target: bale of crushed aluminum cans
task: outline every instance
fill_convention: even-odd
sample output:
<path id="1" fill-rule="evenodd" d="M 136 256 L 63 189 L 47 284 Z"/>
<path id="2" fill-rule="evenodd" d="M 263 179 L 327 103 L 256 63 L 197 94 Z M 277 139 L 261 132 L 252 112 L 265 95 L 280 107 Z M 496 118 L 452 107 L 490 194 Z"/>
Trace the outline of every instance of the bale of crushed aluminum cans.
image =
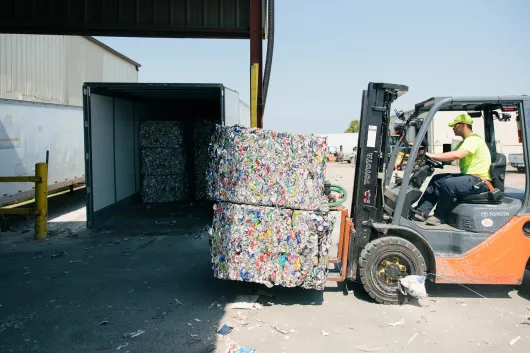
<path id="1" fill-rule="evenodd" d="M 208 174 L 208 195 L 212 200 L 264 206 L 272 206 L 315 211 L 328 211 L 328 201 L 324 195 L 324 189 L 326 162 L 326 138 L 313 135 L 309 136 L 275 132 L 268 130 L 235 126 L 227 127 L 218 125 L 212 141 L 210 163 Z"/>
<path id="2" fill-rule="evenodd" d="M 187 157 L 186 150 L 183 145 L 183 123 L 179 121 L 145 121 L 140 126 L 141 171 L 143 179 L 142 184 L 142 198 L 144 203 L 160 203 L 180 201 L 185 200 L 189 198 L 189 182 L 187 172 Z"/>
<path id="3" fill-rule="evenodd" d="M 141 166 L 142 174 L 147 175 L 169 175 L 173 174 L 177 177 L 186 173 L 186 156 L 185 149 L 181 147 L 177 148 L 144 148 L 141 149 Z"/>
<path id="4" fill-rule="evenodd" d="M 184 177 L 177 180 L 175 175 L 144 175 L 142 183 L 142 199 L 144 203 L 163 203 L 181 201 L 189 198 L 189 190 L 187 181 Z"/>
<path id="5" fill-rule="evenodd" d="M 193 121 L 194 156 L 195 182 L 195 200 L 202 200 L 206 198 L 207 194 L 208 185 L 206 177 L 210 158 L 209 149 L 212 137 L 215 132 L 216 120 L 201 119 Z"/>
<path id="6" fill-rule="evenodd" d="M 215 210 L 211 238 L 212 236 L 211 253 L 215 278 L 260 283 L 270 287 L 277 285 L 287 287 L 300 287 L 320 290 L 324 289 L 328 273 L 329 255 L 334 219 L 328 215 L 310 211 L 301 211 L 270 207 L 243 205 L 221 202 L 214 206 Z"/>
<path id="7" fill-rule="evenodd" d="M 140 126 L 140 140 L 139 138 L 140 147 L 159 148 L 170 148 L 182 146 L 183 142 L 183 130 L 184 126 L 182 121 L 162 121 L 153 120 L 142 122 Z"/>

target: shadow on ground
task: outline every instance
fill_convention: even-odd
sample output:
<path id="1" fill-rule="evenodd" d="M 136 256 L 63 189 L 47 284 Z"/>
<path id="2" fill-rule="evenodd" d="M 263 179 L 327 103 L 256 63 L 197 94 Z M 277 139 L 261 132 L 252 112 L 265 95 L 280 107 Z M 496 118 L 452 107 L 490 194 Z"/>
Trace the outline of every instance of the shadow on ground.
<path id="1" fill-rule="evenodd" d="M 149 211 L 141 217 L 133 217 L 133 223 L 122 222 L 117 218 L 101 229 L 51 234 L 47 240 L 37 243 L 33 242 L 31 232 L 24 232 L 30 220 L 20 220 L 13 225 L 23 232 L 0 235 L 0 352 L 93 352 L 97 351 L 176 352 L 207 352 L 222 351 L 226 346 L 218 346 L 216 331 L 230 314 L 228 307 L 237 295 L 260 294 L 257 301 L 267 307 L 272 299 L 275 305 L 319 305 L 323 303 L 323 292 L 297 289 L 270 288 L 260 285 L 213 279 L 207 234 L 204 230 L 212 221 L 200 208 L 176 208 L 168 218 L 149 218 Z M 50 219 L 73 211 L 65 208 L 55 213 L 51 198 L 50 203 Z M 60 197 L 73 197 L 84 203 L 84 192 Z M 71 207 L 75 211 L 77 202 L 72 202 Z"/>

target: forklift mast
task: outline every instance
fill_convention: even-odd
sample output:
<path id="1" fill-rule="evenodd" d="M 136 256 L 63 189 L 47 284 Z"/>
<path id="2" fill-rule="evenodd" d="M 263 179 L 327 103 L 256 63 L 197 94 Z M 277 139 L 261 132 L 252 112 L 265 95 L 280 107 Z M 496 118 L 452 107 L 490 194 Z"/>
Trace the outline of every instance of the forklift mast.
<path id="1" fill-rule="evenodd" d="M 384 183 L 385 170 L 388 166 L 388 153 L 390 142 L 390 110 L 392 102 L 408 91 L 408 86 L 386 83 L 370 83 L 367 90 L 363 91 L 361 107 L 360 126 L 358 137 L 358 147 L 354 180 L 354 188 L 350 216 L 356 229 L 356 236 L 350 239 L 347 277 L 355 280 L 357 271 L 357 260 L 361 251 L 370 240 L 372 223 L 383 221 Z"/>

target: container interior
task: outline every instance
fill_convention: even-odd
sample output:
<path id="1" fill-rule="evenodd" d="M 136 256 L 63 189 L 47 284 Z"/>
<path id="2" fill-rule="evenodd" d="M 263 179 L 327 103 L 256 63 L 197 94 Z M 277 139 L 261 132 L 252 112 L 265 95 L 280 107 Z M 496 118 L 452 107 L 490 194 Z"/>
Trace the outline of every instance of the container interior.
<path id="1" fill-rule="evenodd" d="M 213 131 L 212 126 L 225 123 L 224 90 L 222 85 L 199 84 L 195 85 L 179 84 L 85 84 L 85 137 L 87 188 L 87 227 L 99 227 L 117 218 L 127 218 L 129 225 L 132 218 L 139 219 L 143 216 L 154 219 L 170 218 L 177 208 L 181 211 L 188 206 L 193 206 L 193 211 L 209 209 L 205 196 L 205 168 L 207 161 L 207 143 Z M 155 149 L 145 146 L 145 137 L 142 141 L 142 127 L 165 123 L 179 125 L 182 131 L 180 147 L 160 152 L 156 137 L 149 140 Z M 172 172 L 167 176 L 164 167 L 155 176 L 145 164 L 153 160 L 152 155 L 156 155 L 155 164 L 164 166 L 172 163 Z M 163 190 L 169 190 L 178 184 L 178 180 L 186 180 L 186 187 L 178 196 L 170 197 Z M 149 193 L 154 187 L 158 191 Z M 161 155 L 168 157 L 161 160 Z"/>

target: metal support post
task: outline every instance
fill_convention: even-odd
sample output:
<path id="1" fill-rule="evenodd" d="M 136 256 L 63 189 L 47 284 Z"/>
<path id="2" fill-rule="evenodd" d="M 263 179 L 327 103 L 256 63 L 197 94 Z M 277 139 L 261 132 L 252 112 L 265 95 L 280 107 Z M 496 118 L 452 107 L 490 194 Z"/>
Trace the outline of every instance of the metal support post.
<path id="1" fill-rule="evenodd" d="M 38 163 L 35 165 L 35 169 L 36 177 L 40 177 L 40 182 L 35 183 L 35 200 L 36 210 L 38 213 L 35 219 L 35 240 L 42 240 L 47 237 L 48 229 L 47 225 L 48 203 L 47 193 L 48 165 L 45 163 Z"/>
<path id="2" fill-rule="evenodd" d="M 263 28 L 263 7 L 262 0 L 250 0 L 250 63 L 251 73 L 250 77 L 251 87 L 251 126 L 254 127 L 263 128 L 263 77 L 262 73 L 263 67 L 262 50 Z"/>

